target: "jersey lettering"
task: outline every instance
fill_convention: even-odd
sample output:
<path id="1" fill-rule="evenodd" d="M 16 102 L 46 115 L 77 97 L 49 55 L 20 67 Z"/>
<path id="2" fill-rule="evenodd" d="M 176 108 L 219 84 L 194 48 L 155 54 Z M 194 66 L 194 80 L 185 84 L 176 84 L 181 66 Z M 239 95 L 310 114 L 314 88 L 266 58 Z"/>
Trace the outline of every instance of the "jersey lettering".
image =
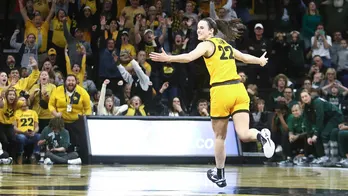
<path id="1" fill-rule="evenodd" d="M 34 119 L 32 118 L 21 118 L 20 122 L 21 120 L 21 127 L 32 126 L 33 126 L 34 122 Z"/>
<path id="2" fill-rule="evenodd" d="M 219 51 L 223 52 L 222 53 L 220 57 L 220 60 L 223 60 L 234 59 L 233 54 L 233 50 L 231 46 L 224 46 L 224 47 L 220 45 L 218 47 Z"/>

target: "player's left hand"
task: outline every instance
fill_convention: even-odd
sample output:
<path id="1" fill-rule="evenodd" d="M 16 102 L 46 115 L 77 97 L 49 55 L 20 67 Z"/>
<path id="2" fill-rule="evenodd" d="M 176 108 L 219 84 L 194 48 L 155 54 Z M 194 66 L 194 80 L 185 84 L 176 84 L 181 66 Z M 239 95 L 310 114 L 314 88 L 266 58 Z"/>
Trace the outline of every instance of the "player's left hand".
<path id="1" fill-rule="evenodd" d="M 259 65 L 263 67 L 264 66 L 268 63 L 268 58 L 265 58 L 265 55 L 268 53 L 266 52 L 259 58 L 260 62 L 259 64 L 261 64 Z"/>
<path id="2" fill-rule="evenodd" d="M 151 52 L 149 55 L 151 59 L 151 60 L 159 62 L 169 62 L 170 58 L 169 60 L 169 55 L 167 55 L 167 53 L 163 50 L 165 49 L 161 48 L 162 52 L 163 53 L 159 53 Z"/>

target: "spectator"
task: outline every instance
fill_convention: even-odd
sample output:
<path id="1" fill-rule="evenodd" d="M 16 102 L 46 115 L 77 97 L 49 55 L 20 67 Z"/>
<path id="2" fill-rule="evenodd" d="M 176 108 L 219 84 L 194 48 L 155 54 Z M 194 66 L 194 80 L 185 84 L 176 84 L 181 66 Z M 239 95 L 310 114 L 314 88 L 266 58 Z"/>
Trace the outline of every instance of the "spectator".
<path id="1" fill-rule="evenodd" d="M 48 72 L 44 71 L 41 71 L 40 76 L 39 83 L 34 85 L 30 90 L 29 93 L 30 97 L 29 98 L 29 103 L 30 103 L 33 110 L 37 113 L 39 120 L 39 131 L 37 132 L 41 133 L 43 129 L 43 128 L 47 126 L 49 122 L 53 117 L 51 113 L 48 108 L 48 104 L 50 97 L 52 93 L 56 88 L 55 84 L 50 83 Z"/>
<path id="2" fill-rule="evenodd" d="M 147 116 L 147 112 L 145 106 L 146 105 L 143 105 L 141 100 L 138 96 L 134 96 L 130 99 L 130 103 L 127 111 L 125 115 L 126 116 Z"/>
<path id="3" fill-rule="evenodd" d="M 83 9 L 84 13 L 87 8 L 90 10 L 90 11 L 93 16 L 96 13 L 97 9 L 97 4 L 100 3 L 96 1 L 98 0 L 81 0 L 80 2 L 80 6 L 84 8 Z"/>
<path id="4" fill-rule="evenodd" d="M 285 102 L 284 93 L 285 88 L 287 87 L 288 79 L 284 74 L 278 74 L 274 79 L 274 84 L 276 88 L 270 93 L 269 98 L 268 107 L 270 111 L 274 110 L 274 108 L 277 104 L 279 102 Z"/>
<path id="5" fill-rule="evenodd" d="M 122 42 L 120 54 L 121 53 L 126 51 L 130 53 L 133 58 L 136 58 L 136 52 L 135 47 L 131 44 L 129 42 L 129 35 L 127 31 L 122 31 L 121 38 Z"/>
<path id="6" fill-rule="evenodd" d="M 298 104 L 298 101 L 293 100 L 294 95 L 293 92 L 292 88 L 288 87 L 286 87 L 283 92 L 284 92 L 284 99 L 285 103 L 289 109 L 291 113 L 291 109 L 293 105 Z"/>
<path id="7" fill-rule="evenodd" d="M 312 88 L 317 89 L 315 88 L 319 88 L 322 81 L 324 77 L 322 73 L 320 72 L 316 73 L 315 73 L 313 77 L 312 86 Z"/>
<path id="8" fill-rule="evenodd" d="M 54 163 L 61 164 L 67 164 L 76 165 L 81 164 L 81 160 L 77 152 L 72 152 L 68 153 L 68 148 L 70 144 L 70 138 L 69 133 L 64 127 L 64 122 L 62 118 L 56 117 L 51 119 L 48 125 L 44 128 L 39 140 L 37 144 L 43 147 L 45 153 L 44 157 L 45 157 L 44 163 L 49 165 Z"/>
<path id="9" fill-rule="evenodd" d="M 341 40 L 341 48 L 338 52 L 338 66 L 337 70 L 339 77 L 339 79 L 343 80 L 343 84 L 346 86 L 348 86 L 348 50 L 347 40 Z"/>
<path id="10" fill-rule="evenodd" d="M 197 103 L 197 109 L 192 112 L 191 115 L 192 116 L 210 116 L 209 111 L 208 105 L 208 101 L 204 99 L 199 99 Z"/>
<path id="11" fill-rule="evenodd" d="M 25 23 L 25 37 L 27 37 L 31 34 L 33 34 L 37 39 L 37 43 L 39 43 L 38 41 L 40 40 L 39 36 L 41 35 L 41 42 L 40 46 L 41 46 L 38 52 L 39 56 L 39 64 L 41 65 L 43 60 L 45 60 L 46 56 L 47 47 L 48 41 L 48 34 L 50 27 L 50 22 L 54 14 L 54 11 L 56 7 L 55 1 L 52 2 L 52 4 L 50 12 L 49 11 L 48 3 L 44 0 L 36 1 L 34 3 L 35 14 L 32 20 L 28 15 L 28 10 L 23 6 L 24 0 L 19 0 L 19 5 L 21 14 Z"/>
<path id="12" fill-rule="evenodd" d="M 46 60 L 43 64 L 41 70 L 42 71 L 46 71 L 48 74 L 49 78 L 49 82 L 53 84 L 55 84 L 55 73 L 52 63 L 48 60 Z"/>
<path id="13" fill-rule="evenodd" d="M 343 114 L 337 107 L 326 101 L 321 98 L 316 97 L 312 98 L 308 91 L 303 91 L 301 94 L 301 99 L 304 106 L 304 117 L 306 122 L 308 122 L 311 127 L 311 133 L 309 133 L 307 141 L 309 145 L 321 145 L 321 141 L 324 147 L 324 156 L 320 156 L 322 152 L 319 153 L 320 158 L 313 161 L 312 164 L 322 166 L 335 164 L 338 160 L 338 146 L 337 142 L 338 138 L 338 134 L 337 130 L 335 130 L 338 125 L 343 122 Z M 315 146 L 316 150 L 319 147 Z"/>
<path id="14" fill-rule="evenodd" d="M 76 35 L 77 34 L 77 30 L 75 29 L 75 37 L 85 45 L 85 47 L 88 47 L 91 42 L 92 36 L 91 32 L 92 32 L 93 27 L 96 23 L 96 17 L 92 14 L 94 14 L 91 7 L 89 6 L 84 6 L 77 18 L 77 29 L 81 32 L 82 36 L 82 38 L 81 39 L 81 35 Z M 94 3 L 96 3 L 95 0 L 93 1 L 88 0 L 87 2 Z M 90 56 L 93 54 L 89 53 L 88 56 Z M 71 35 L 68 36 L 72 37 Z"/>
<path id="15" fill-rule="evenodd" d="M 303 17 L 302 22 L 302 33 L 306 49 L 311 47 L 311 39 L 314 35 L 317 27 L 322 21 L 322 17 L 320 15 L 316 5 L 314 1 L 311 1 L 308 6 L 306 13 Z"/>
<path id="16" fill-rule="evenodd" d="M 128 104 L 120 106 L 122 107 L 117 107 L 114 105 L 115 101 L 114 101 L 113 97 L 106 96 L 106 89 L 107 85 L 111 82 L 109 80 L 105 80 L 102 86 L 102 87 L 98 104 L 98 115 L 104 115 L 113 116 L 122 115 L 123 113 L 123 112 L 127 111 L 128 107 Z"/>
<path id="17" fill-rule="evenodd" d="M 21 109 L 16 110 L 15 116 L 15 120 L 13 123 L 14 128 L 14 132 L 16 135 L 16 141 L 19 143 L 18 150 L 17 164 L 21 165 L 23 163 L 23 159 L 24 147 L 29 144 L 34 146 L 33 153 L 30 158 L 30 162 L 33 164 L 36 164 L 36 156 L 39 156 L 39 148 L 37 144 L 38 140 L 39 142 L 40 134 L 37 132 L 39 131 L 38 116 L 36 112 L 32 110 L 29 109 L 28 99 L 27 101 L 25 97 L 20 97 L 18 100 L 17 107 Z"/>
<path id="18" fill-rule="evenodd" d="M 301 88 L 297 90 L 295 96 L 297 101 L 301 101 L 301 92 L 304 90 L 308 90 L 306 91 L 310 92 L 312 88 L 312 82 L 309 78 L 305 78 L 303 82 L 303 84 Z"/>
<path id="19" fill-rule="evenodd" d="M 52 66 L 57 66 L 59 69 L 60 65 L 57 65 L 57 53 L 55 49 L 54 48 L 50 48 L 47 53 L 48 57 L 48 60 L 51 62 Z"/>
<path id="20" fill-rule="evenodd" d="M 17 97 L 18 97 L 16 92 L 14 88 L 10 88 L 6 90 L 5 91 L 0 98 L 0 109 L 1 107 L 0 114 L 0 141 L 2 145 L 4 150 L 10 153 L 10 155 L 13 155 L 12 151 L 14 147 L 15 138 L 13 124 L 15 117 L 14 115 L 17 109 Z"/>
<path id="21" fill-rule="evenodd" d="M 150 107 L 147 103 L 152 100 L 152 88 L 150 88 L 150 81 L 149 77 L 145 74 L 145 72 L 134 59 L 132 61 L 132 58 L 129 53 L 124 53 L 123 55 L 122 53 L 120 58 L 121 62 L 128 62 L 125 64 L 131 63 L 132 67 L 131 74 L 121 65 L 118 65 L 117 67 L 122 76 L 124 81 L 126 81 L 129 85 L 133 86 L 131 88 L 131 97 L 135 96 L 139 96 L 143 102 L 147 107 Z"/>
<path id="22" fill-rule="evenodd" d="M 93 80 L 87 79 L 87 71 L 84 76 L 83 86 L 84 88 L 88 93 L 93 100 L 94 100 L 93 97 L 97 92 L 98 91 L 95 84 Z"/>
<path id="23" fill-rule="evenodd" d="M 34 84 L 36 83 L 39 78 L 40 74 L 40 72 L 38 69 L 37 61 L 32 57 L 29 57 L 29 60 L 28 67 L 31 67 L 32 71 L 30 75 L 26 78 L 20 78 L 19 71 L 19 70 L 15 68 L 11 70 L 10 74 L 9 74 L 11 81 L 9 81 L 9 82 L 14 89 L 15 89 L 18 96 L 22 92 L 29 91 Z"/>
<path id="24" fill-rule="evenodd" d="M 30 57 L 34 57 L 37 62 L 38 60 L 38 53 L 40 46 L 41 48 L 42 38 L 41 34 L 39 31 L 38 38 L 38 42 L 36 45 L 36 36 L 33 34 L 29 34 L 26 38 L 26 40 L 22 43 L 17 43 L 16 41 L 17 39 L 16 38 L 19 33 L 19 30 L 15 30 L 14 33 L 11 38 L 10 45 L 18 51 L 18 55 L 21 56 L 22 56 L 21 61 L 21 67 L 27 67 L 29 64 L 29 59 Z"/>
<path id="25" fill-rule="evenodd" d="M 337 81 L 337 77 L 336 70 L 334 68 L 330 68 L 326 70 L 325 77 L 321 84 L 320 83 L 320 88 L 322 89 L 327 86 L 333 84 L 331 83 L 336 83 L 341 85 L 341 83 L 338 79 Z M 332 89 L 324 88 L 327 90 L 331 90 Z"/>
<path id="26" fill-rule="evenodd" d="M 330 49 L 332 45 L 331 37 L 325 33 L 327 32 L 324 31 L 324 27 L 321 23 L 317 26 L 317 30 L 316 30 L 314 35 L 311 39 L 312 53 L 312 57 L 317 56 L 317 55 L 321 57 L 323 62 L 323 65 L 327 68 L 331 67 L 331 60 L 330 53 Z"/>
<path id="27" fill-rule="evenodd" d="M 249 54 L 256 56 L 262 56 L 263 52 L 268 52 L 268 54 L 271 54 L 271 50 L 272 45 L 271 44 L 263 35 L 264 31 L 264 27 L 261 23 L 257 23 L 254 27 L 254 30 L 255 36 L 249 40 L 248 47 L 247 49 Z M 267 72 L 267 68 L 265 67 L 261 67 L 258 65 L 251 65 L 248 69 L 248 70 L 247 74 L 249 79 L 249 83 L 253 84 L 257 84 L 261 88 L 269 86 L 269 76 Z"/>
<path id="28" fill-rule="evenodd" d="M 178 97 L 174 97 L 170 103 L 169 101 L 169 107 L 168 107 L 169 109 L 167 113 L 165 110 L 164 115 L 165 116 L 177 117 L 180 116 L 187 116 L 187 115 L 183 109 L 183 107 L 182 107 L 180 99 Z"/>
<path id="29" fill-rule="evenodd" d="M 122 92 L 122 88 L 121 87 L 117 85 L 118 81 L 122 80 L 122 76 L 116 64 L 118 60 L 117 54 L 119 54 L 119 50 L 121 42 L 117 41 L 116 42 L 112 39 L 111 38 L 105 39 L 106 38 L 102 36 L 100 37 L 99 52 L 99 78 L 101 82 L 105 80 L 106 79 L 110 80 L 111 85 L 110 86 L 111 90 L 115 93 L 117 97 L 121 97 Z M 102 16 L 101 23 L 101 29 L 104 30 L 106 24 L 105 17 L 103 18 Z M 119 40 L 119 38 L 116 39 Z"/>
<path id="30" fill-rule="evenodd" d="M 35 2 L 34 0 L 33 6 L 34 10 L 38 12 L 39 12 L 43 19 L 46 19 L 49 14 L 50 10 L 49 5 L 47 0 L 36 0 Z M 54 10 L 53 8 L 53 12 L 54 14 Z M 52 3 L 54 3 L 53 1 Z"/>
<path id="31" fill-rule="evenodd" d="M 75 75 L 78 81 L 76 82 L 81 86 L 83 86 L 83 83 L 86 72 L 86 57 L 87 55 L 86 50 L 84 46 L 81 46 L 81 54 L 83 55 L 82 58 L 81 64 L 79 64 L 75 61 L 70 61 L 70 57 L 69 57 L 67 49 L 65 53 L 66 65 L 67 74 L 74 75 Z M 73 67 L 71 67 L 71 62 L 74 62 Z"/>
<path id="32" fill-rule="evenodd" d="M 251 109 L 255 112 L 250 113 L 251 117 L 252 117 L 250 122 L 251 126 L 249 126 L 257 129 L 259 129 L 257 130 L 267 127 L 268 115 L 268 114 L 265 110 L 265 101 L 262 99 L 258 99 L 253 106 L 255 109 Z M 256 108 L 255 107 L 256 105 Z"/>
<path id="33" fill-rule="evenodd" d="M 125 25 L 125 29 L 126 28 L 130 29 L 135 27 L 134 26 L 133 20 L 135 16 L 139 14 L 146 15 L 146 13 L 144 9 L 140 6 L 139 1 L 141 0 L 130 0 L 130 2 L 131 6 L 128 6 L 124 7 L 122 11 L 121 10 L 121 15 L 125 16 L 126 21 Z"/>
<path id="34" fill-rule="evenodd" d="M 276 32 L 273 40 L 272 47 L 272 58 L 274 67 L 273 68 L 270 75 L 273 76 L 282 73 L 287 73 L 290 67 L 289 60 L 289 52 L 290 46 L 287 40 L 286 34 L 281 32 Z"/>
<path id="35" fill-rule="evenodd" d="M 63 20 L 63 22 L 64 36 L 67 41 L 69 51 L 68 52 L 70 59 L 69 63 L 74 65 L 75 64 L 81 65 L 82 67 L 83 58 L 91 57 L 92 53 L 90 43 L 83 40 L 84 35 L 82 30 L 78 28 L 74 30 L 75 34 L 74 33 L 75 38 L 70 34 L 69 29 L 67 25 L 67 21 L 66 16 Z M 67 68 L 67 73 L 70 74 L 69 70 Z M 84 80 L 80 80 L 81 84 Z M 85 75 L 82 75 L 82 79 L 83 77 Z M 83 56 L 86 55 L 86 57 Z M 80 76 L 79 79 L 81 79 Z"/>
<path id="36" fill-rule="evenodd" d="M 336 83 L 332 83 L 322 88 L 322 92 L 325 97 L 326 100 L 340 109 L 341 109 L 341 105 L 343 101 L 348 93 L 348 88 L 344 87 L 342 84 Z M 331 90 L 328 90 L 329 89 Z"/>
<path id="37" fill-rule="evenodd" d="M 289 129 L 288 130 L 287 120 L 289 116 L 289 110 L 285 103 L 281 102 L 274 106 L 274 115 L 272 119 L 272 136 L 271 134 L 272 139 L 275 143 L 276 147 L 277 146 L 275 150 L 276 153 L 281 153 L 282 151 L 282 138 L 286 136 L 283 135 L 288 133 Z"/>
<path id="38" fill-rule="evenodd" d="M 302 109 L 300 105 L 296 104 L 292 106 L 291 111 L 292 114 L 290 114 L 287 120 L 287 123 L 289 131 L 284 133 L 282 140 L 283 153 L 286 159 L 286 160 L 279 163 L 279 165 L 293 165 L 293 158 L 297 155 L 292 153 L 295 149 L 298 153 L 302 149 L 304 149 L 304 154 L 306 158 L 309 154 L 309 146 L 307 143 L 307 131 L 308 133 L 307 127 L 305 123 L 304 118 L 302 114 Z"/>
<path id="39" fill-rule="evenodd" d="M 341 44 L 342 36 L 341 32 L 334 32 L 332 47 L 330 49 L 330 54 L 333 66 L 335 67 L 333 68 L 337 68 L 338 66 L 338 62 L 339 58 L 338 57 L 338 53 L 341 49 Z"/>
<path id="40" fill-rule="evenodd" d="M 67 26 L 67 28 L 70 32 L 70 27 L 72 23 L 71 19 L 67 16 L 67 12 L 62 9 L 60 9 L 56 15 L 56 17 L 52 20 L 51 24 L 52 28 L 52 48 L 54 48 L 55 49 L 58 56 L 63 56 L 65 47 L 66 47 L 67 41 L 64 35 L 64 26 L 68 25 Z M 60 69 L 64 74 L 66 73 L 65 64 L 65 59 L 63 58 L 59 58 L 57 59 L 57 63 L 60 67 L 61 65 Z"/>
<path id="41" fill-rule="evenodd" d="M 304 54 L 305 48 L 303 40 L 300 39 L 300 33 L 297 31 L 293 31 L 291 32 L 290 32 L 289 51 L 289 55 L 288 60 L 290 61 L 289 64 L 289 69 L 287 69 L 288 76 L 291 78 L 296 77 L 294 78 L 299 78 L 303 76 L 305 72 L 304 67 L 305 63 L 305 59 Z"/>
<path id="42" fill-rule="evenodd" d="M 71 141 L 72 147 L 83 148 L 82 142 L 85 141 L 83 137 L 84 134 L 82 133 L 84 130 L 80 128 L 76 122 L 79 118 L 79 116 L 87 115 L 91 115 L 92 111 L 91 110 L 91 104 L 90 98 L 87 92 L 84 88 L 77 85 L 77 78 L 73 75 L 68 75 L 63 86 L 57 87 L 55 91 L 51 94 L 49 102 L 49 109 L 54 117 L 63 117 L 65 124 L 65 128 L 68 130 L 71 137 Z"/>

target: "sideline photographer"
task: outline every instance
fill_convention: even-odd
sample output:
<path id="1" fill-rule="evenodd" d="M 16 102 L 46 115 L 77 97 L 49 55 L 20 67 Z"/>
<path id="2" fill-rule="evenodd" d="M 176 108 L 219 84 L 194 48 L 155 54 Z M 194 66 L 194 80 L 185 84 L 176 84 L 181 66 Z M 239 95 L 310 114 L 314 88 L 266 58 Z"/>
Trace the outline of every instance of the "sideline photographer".
<path id="1" fill-rule="evenodd" d="M 67 150 L 70 145 L 70 138 L 69 133 L 64 127 L 64 121 L 61 117 L 56 117 L 51 119 L 48 126 L 43 129 L 38 145 L 41 146 L 41 151 L 43 151 L 45 159 L 43 164 L 51 164 L 55 163 L 60 164 L 72 164 L 74 165 L 81 164 L 81 160 L 77 152 L 67 153 Z"/>

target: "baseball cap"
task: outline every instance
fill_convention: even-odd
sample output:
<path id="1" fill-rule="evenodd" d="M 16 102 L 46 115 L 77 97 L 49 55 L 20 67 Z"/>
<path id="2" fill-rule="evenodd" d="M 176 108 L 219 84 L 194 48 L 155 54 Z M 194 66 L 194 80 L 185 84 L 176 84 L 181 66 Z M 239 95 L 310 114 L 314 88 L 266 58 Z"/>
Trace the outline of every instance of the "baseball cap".
<path id="1" fill-rule="evenodd" d="M 91 10 L 91 7 L 90 6 L 86 6 L 82 9 L 84 10 L 87 9 Z"/>
<path id="2" fill-rule="evenodd" d="M 56 50 L 54 48 L 50 48 L 48 52 L 49 57 L 51 55 L 57 55 Z"/>
<path id="3" fill-rule="evenodd" d="M 153 30 L 151 29 L 147 29 L 144 31 L 144 35 L 145 35 L 150 32 L 154 33 L 153 32 Z"/>
<path id="4" fill-rule="evenodd" d="M 121 35 L 125 34 L 129 35 L 128 31 L 122 31 L 122 34 Z M 145 34 L 145 33 L 144 32 L 144 34 Z"/>
<path id="5" fill-rule="evenodd" d="M 254 29 L 259 28 L 264 29 L 263 25 L 261 23 L 257 23 L 254 28 Z"/>

